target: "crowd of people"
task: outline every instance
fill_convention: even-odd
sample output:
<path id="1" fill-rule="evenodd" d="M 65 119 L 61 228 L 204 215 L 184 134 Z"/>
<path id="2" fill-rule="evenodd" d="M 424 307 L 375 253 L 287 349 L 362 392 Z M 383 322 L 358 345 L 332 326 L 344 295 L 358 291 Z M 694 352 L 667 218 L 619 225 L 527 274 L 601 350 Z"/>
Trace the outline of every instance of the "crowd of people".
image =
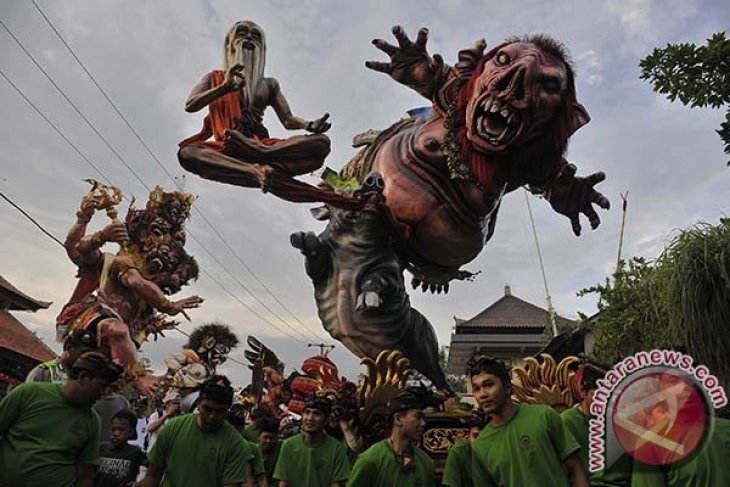
<path id="1" fill-rule="evenodd" d="M 386 405 L 390 423 L 390 436 L 356 452 L 334 419 L 332 399 L 313 393 L 307 398 L 296 435 L 262 411 L 234 402 L 234 389 L 226 376 L 212 375 L 198 388 L 195 402 L 183 408 L 179 395 L 167 394 L 155 408 L 146 397 L 131 402 L 108 388 L 123 374 L 123 369 L 93 349 L 95 343 L 81 330 L 67 338 L 62 356 L 31 371 L 27 381 L 13 389 L 0 403 L 0 487 L 67 486 L 133 487 L 186 486 L 370 487 L 375 486 L 420 487 L 437 486 L 434 460 L 419 447 L 424 432 L 426 411 L 433 403 L 432 393 L 424 387 L 407 387 Z M 579 377 L 582 403 L 559 414 L 550 406 L 514 403 L 510 372 L 501 361 L 483 357 L 471 362 L 468 374 L 478 409 L 467 426 L 468 434 L 449 449 L 441 482 L 446 487 L 483 486 L 707 486 L 730 485 L 730 476 L 724 467 L 730 459 L 730 422 L 719 418 L 701 453 L 669 467 L 643 465 L 625 455 L 600 472 L 588 473 L 590 401 L 605 370 L 591 364 L 584 366 Z"/>

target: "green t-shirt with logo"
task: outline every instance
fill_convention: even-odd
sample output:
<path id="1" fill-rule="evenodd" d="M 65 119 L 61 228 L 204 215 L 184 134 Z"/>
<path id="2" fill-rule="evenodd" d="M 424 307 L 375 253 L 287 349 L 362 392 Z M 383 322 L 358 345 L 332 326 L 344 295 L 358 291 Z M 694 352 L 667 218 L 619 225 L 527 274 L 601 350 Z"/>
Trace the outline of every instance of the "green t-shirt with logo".
<path id="1" fill-rule="evenodd" d="M 89 408 L 81 408 L 74 405 L 63 396 L 60 383 L 33 382 L 21 384 L 8 393 L 0 403 L 0 481 L 0 485 L 19 486 L 48 486 L 50 478 L 54 487 L 76 486 L 76 465 L 96 467 L 99 463 L 99 444 L 100 422 L 95 412 Z"/>
<path id="2" fill-rule="evenodd" d="M 244 483 L 246 479 L 246 466 L 254 457 L 253 451 L 249 449 L 241 436 L 232 425 L 226 422 L 215 432 L 204 432 L 197 426 L 197 414 L 192 413 L 170 419 L 162 427 L 155 443 L 148 455 L 148 461 L 164 472 L 162 487 L 206 486 L 215 487 L 235 483 Z"/>
<path id="3" fill-rule="evenodd" d="M 518 404 L 516 413 L 509 422 L 496 426 L 490 423 L 482 431 L 477 439 L 472 445 L 472 476 L 474 485 L 481 486 L 519 487 L 526 486 L 563 487 L 568 485 L 568 478 L 563 463 L 570 455 L 577 452 L 580 447 L 571 434 L 566 431 L 558 413 L 549 406 L 539 405 Z"/>
<path id="4" fill-rule="evenodd" d="M 262 453 L 259 447 L 259 451 L 262 457 L 266 475 L 268 483 L 270 487 L 276 487 L 277 484 L 273 476 L 276 465 L 280 452 L 282 443 L 281 441 L 277 441 L 271 451 L 267 453 Z"/>
<path id="5" fill-rule="evenodd" d="M 449 450 L 446 461 L 442 483 L 445 487 L 473 487 L 471 476 L 471 448 L 468 441 L 463 440 L 455 443 Z"/>
<path id="6" fill-rule="evenodd" d="M 373 445 L 359 455 L 352 469 L 347 487 L 435 487 L 434 462 L 419 448 L 414 448 L 411 462 L 407 467 L 403 466 L 403 461 L 398 459 L 388 440 L 383 440 Z"/>
<path id="7" fill-rule="evenodd" d="M 340 442 L 328 435 L 319 443 L 311 446 L 306 444 L 301 433 L 287 439 L 283 442 L 273 475 L 274 479 L 285 481 L 288 487 L 330 487 L 332 483 L 338 482 L 344 485 L 349 475 L 350 466 L 347 456 L 346 447 Z"/>
<path id="8" fill-rule="evenodd" d="M 711 435 L 703 449 L 691 455 L 686 459 L 666 467 L 649 465 L 634 460 L 631 487 L 683 487 L 687 486 L 698 487 L 718 487 L 730 486 L 730 420 L 717 418 L 716 417 Z"/>
<path id="9" fill-rule="evenodd" d="M 589 478 L 592 487 L 621 487 L 630 485 L 631 473 L 631 458 L 627 455 L 623 455 L 613 464 L 606 469 L 598 472 L 592 472 L 588 471 L 590 454 L 589 448 L 590 420 L 579 408 L 573 407 L 563 411 L 560 416 L 566 429 L 580 445 L 579 457 Z"/>

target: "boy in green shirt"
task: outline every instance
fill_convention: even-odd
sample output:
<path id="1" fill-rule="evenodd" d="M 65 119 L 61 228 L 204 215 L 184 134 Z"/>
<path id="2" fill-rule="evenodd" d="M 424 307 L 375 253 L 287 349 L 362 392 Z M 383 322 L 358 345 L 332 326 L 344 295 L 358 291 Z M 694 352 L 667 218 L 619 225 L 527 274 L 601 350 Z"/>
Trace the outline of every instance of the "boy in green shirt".
<path id="1" fill-rule="evenodd" d="M 523 486 L 564 487 L 569 484 L 567 470 L 573 482 L 573 486 L 589 487 L 588 479 L 577 453 L 580 447 L 568 432 L 564 430 L 560 417 L 551 407 L 542 405 L 516 404 L 510 399 L 513 391 L 508 369 L 500 361 L 481 356 L 470 364 L 469 374 L 474 396 L 480 409 L 490 417 L 490 423 L 486 426 L 472 446 L 472 480 L 474 485 L 482 486 L 519 487 Z"/>
<path id="2" fill-rule="evenodd" d="M 15 486 L 27 485 L 32 486 L 51 485 L 59 487 L 92 486 L 94 470 L 99 463 L 99 439 L 100 425 L 98 417 L 91 407 L 109 385 L 121 376 L 122 368 L 112 363 L 104 354 L 89 351 L 76 360 L 65 383 L 36 382 L 24 383 L 13 389 L 0 403 L 0 485 Z"/>
<path id="3" fill-rule="evenodd" d="M 409 387 L 391 400 L 390 407 L 392 426 L 390 438 L 376 443 L 359 455 L 353 467 L 347 487 L 435 487 L 434 462 L 419 448 L 414 445 L 421 439 L 426 424 L 423 411 L 430 403 L 426 388 Z"/>
<path id="4" fill-rule="evenodd" d="M 233 400 L 233 390 L 228 379 L 220 375 L 213 375 L 201 386 L 198 402 L 198 413 L 187 414 L 168 420 L 162 428 L 156 441 L 148 456 L 149 467 L 139 487 L 170 487 L 193 486 L 220 487 L 252 487 L 253 482 L 250 462 L 253 458 L 253 452 L 246 445 L 243 439 L 233 426 L 226 422 L 227 414 Z"/>
<path id="5" fill-rule="evenodd" d="M 279 481 L 278 487 L 344 487 L 349 474 L 350 466 L 347 455 L 347 448 L 340 442 L 325 433 L 324 428 L 331 411 L 331 401 L 325 397 L 319 397 L 312 393 L 307 400 L 303 411 L 301 433 L 288 438 L 283 442 L 273 475 L 274 479 Z"/>
<path id="6" fill-rule="evenodd" d="M 444 473 L 442 481 L 443 487 L 473 487 L 471 476 L 471 445 L 477 438 L 483 428 L 484 418 L 482 414 L 473 414 L 468 423 L 469 428 L 466 439 L 456 442 L 449 450 L 445 464 Z"/>
<path id="7" fill-rule="evenodd" d="M 590 409 L 597 386 L 597 381 L 605 376 L 606 370 L 596 364 L 586 363 L 579 367 L 576 377 L 580 394 L 583 399 L 578 406 L 564 410 L 560 415 L 565 428 L 580 445 L 579 457 L 588 475 L 591 487 L 622 487 L 630 485 L 631 475 L 631 461 L 629 455 L 623 455 L 611 465 L 607 465 L 606 469 L 592 473 L 588 472 L 589 462 L 589 423 L 591 416 Z"/>
<path id="8" fill-rule="evenodd" d="M 277 484 L 273 476 L 276 465 L 280 452 L 282 443 L 278 438 L 278 422 L 271 418 L 266 417 L 259 420 L 258 448 L 263 461 L 265 473 L 269 487 L 275 487 Z"/>

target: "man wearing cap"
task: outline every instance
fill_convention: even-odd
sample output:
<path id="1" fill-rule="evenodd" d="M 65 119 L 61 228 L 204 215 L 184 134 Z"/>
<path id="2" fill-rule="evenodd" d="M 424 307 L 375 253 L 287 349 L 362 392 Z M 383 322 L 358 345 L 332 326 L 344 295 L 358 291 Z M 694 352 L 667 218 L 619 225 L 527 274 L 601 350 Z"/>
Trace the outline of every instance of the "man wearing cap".
<path id="1" fill-rule="evenodd" d="M 69 380 L 62 384 L 56 383 L 33 382 L 21 384 L 10 392 L 0 403 L 0 486 L 40 486 L 52 485 L 56 487 L 92 486 L 94 470 L 99 465 L 99 439 L 100 423 L 98 417 L 91 407 L 109 385 L 120 377 L 122 368 L 113 363 L 103 354 L 96 352 L 86 352 L 75 361 L 69 373 Z"/>
<path id="2" fill-rule="evenodd" d="M 234 487 L 253 486 L 250 463 L 254 455 L 246 446 L 241 436 L 232 425 L 226 421 L 228 411 L 233 401 L 233 389 L 225 376 L 214 375 L 201 385 L 198 403 L 198 413 L 185 414 L 171 419 L 163 426 L 155 443 L 148 454 L 149 465 L 144 479 L 139 483 L 139 487 L 176 486 Z"/>
<path id="3" fill-rule="evenodd" d="M 75 361 L 82 354 L 95 349 L 95 338 L 92 333 L 87 330 L 76 330 L 65 339 L 63 346 L 63 351 L 60 357 L 40 364 L 33 368 L 28 374 L 25 381 L 28 382 L 54 382 L 61 383 L 68 380 L 68 372 Z"/>
<path id="4" fill-rule="evenodd" d="M 421 439 L 425 426 L 423 410 L 430 404 L 428 392 L 422 387 L 409 387 L 391 400 L 390 409 L 392 428 L 390 437 L 375 444 L 359 455 L 353 467 L 347 487 L 368 487 L 372 486 L 395 487 L 435 487 L 434 462 L 421 449 L 414 445 Z"/>
<path id="5" fill-rule="evenodd" d="M 551 406 L 534 404 L 514 403 L 511 398 L 513 390 L 509 371 L 502 362 L 486 357 L 480 357 L 469 364 L 468 372 L 474 396 L 481 411 L 489 416 L 490 420 L 472 446 L 472 481 L 475 486 L 489 486 L 520 487 L 524 486 L 563 487 L 568 485 L 571 477 L 573 486 L 589 487 L 588 478 L 578 455 L 580 447 L 570 433 L 566 431 L 558 414 Z"/>
<path id="6" fill-rule="evenodd" d="M 302 415 L 302 425 L 300 433 L 289 438 L 283 442 L 273 475 L 274 479 L 279 481 L 278 487 L 344 487 L 348 477 L 350 466 L 348 458 L 347 449 L 344 445 L 327 434 L 324 429 L 332 407 L 331 401 L 325 397 L 318 396 L 313 393 L 307 399 Z"/>

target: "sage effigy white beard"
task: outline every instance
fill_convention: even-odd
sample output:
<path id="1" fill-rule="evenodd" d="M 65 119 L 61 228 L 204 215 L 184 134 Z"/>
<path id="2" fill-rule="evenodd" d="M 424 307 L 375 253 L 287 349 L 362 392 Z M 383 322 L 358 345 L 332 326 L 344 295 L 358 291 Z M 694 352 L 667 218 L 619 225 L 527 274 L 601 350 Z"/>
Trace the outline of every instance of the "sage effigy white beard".
<path id="1" fill-rule="evenodd" d="M 238 63 L 243 65 L 242 73 L 245 81 L 241 89 L 249 101 L 254 100 L 254 96 L 261 80 L 263 79 L 265 62 L 265 49 L 258 45 L 253 49 L 245 49 L 240 41 L 233 48 L 232 52 L 229 50 L 226 57 L 224 67 L 226 70 Z"/>

